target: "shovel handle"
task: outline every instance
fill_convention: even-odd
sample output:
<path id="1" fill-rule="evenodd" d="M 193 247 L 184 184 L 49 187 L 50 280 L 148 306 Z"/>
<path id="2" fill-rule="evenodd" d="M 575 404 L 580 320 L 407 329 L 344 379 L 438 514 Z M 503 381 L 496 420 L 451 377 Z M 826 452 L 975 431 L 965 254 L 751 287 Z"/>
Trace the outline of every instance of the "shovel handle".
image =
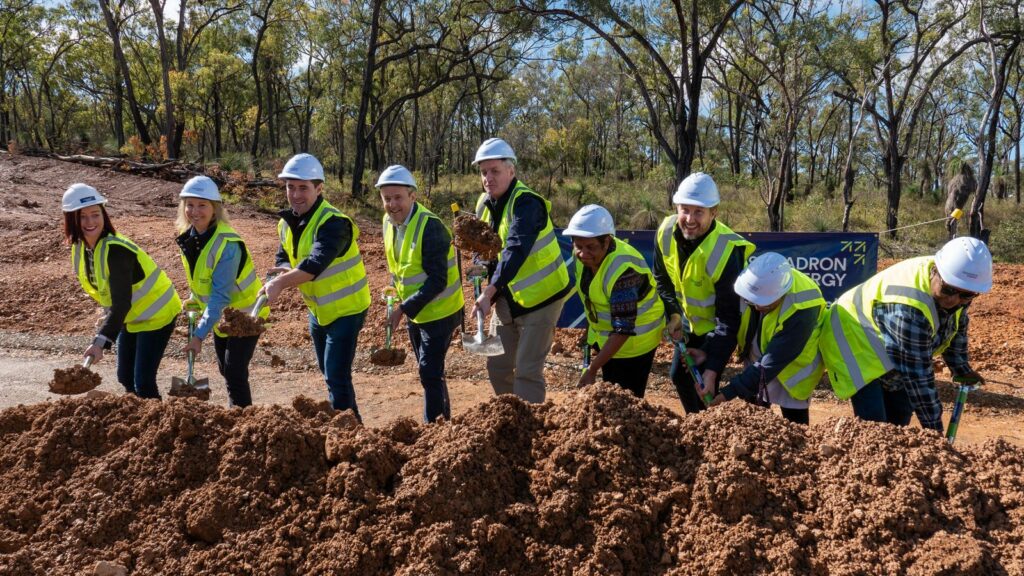
<path id="1" fill-rule="evenodd" d="M 696 366 L 696 365 L 693 359 L 688 353 L 682 341 L 676 341 L 675 344 L 679 353 L 681 354 L 694 381 L 702 389 L 704 384 L 703 378 Z M 702 400 L 706 406 L 709 406 L 714 399 L 713 393 L 709 392 L 702 395 Z"/>
<path id="2" fill-rule="evenodd" d="M 90 355 L 89 355 L 84 358 L 83 364 L 82 364 L 84 368 L 89 369 L 92 364 L 94 360 L 94 356 Z"/>
<path id="3" fill-rule="evenodd" d="M 187 354 L 187 382 L 190 386 L 193 382 L 193 377 L 194 359 L 195 355 L 193 351 L 190 349 Z M 188 311 L 188 341 L 190 342 L 194 335 L 196 322 L 196 311 Z"/>
<path id="4" fill-rule="evenodd" d="M 968 392 L 976 387 L 971 385 L 961 384 L 958 388 L 958 392 L 946 433 L 946 438 L 949 444 L 953 444 L 957 435 L 959 422 L 963 413 L 966 402 Z"/>
<path id="5" fill-rule="evenodd" d="M 389 292 L 385 292 L 386 311 L 385 330 L 385 349 L 391 349 L 392 331 L 391 322 L 390 318 L 392 313 L 394 298 L 393 294 Z"/>
<path id="6" fill-rule="evenodd" d="M 257 299 L 250 313 L 250 317 L 257 318 L 259 314 L 260 309 L 264 306 L 268 299 L 266 294 L 261 294 Z"/>

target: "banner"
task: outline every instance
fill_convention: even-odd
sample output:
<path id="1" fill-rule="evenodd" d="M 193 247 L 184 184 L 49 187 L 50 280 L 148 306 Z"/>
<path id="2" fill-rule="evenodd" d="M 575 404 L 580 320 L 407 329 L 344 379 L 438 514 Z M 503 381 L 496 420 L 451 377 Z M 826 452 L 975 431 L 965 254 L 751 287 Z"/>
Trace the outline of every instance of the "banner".
<path id="1" fill-rule="evenodd" d="M 870 278 L 877 270 L 878 233 L 803 233 L 739 232 L 756 246 L 755 256 L 765 252 L 777 252 L 787 257 L 795 268 L 810 276 L 821 288 L 825 299 L 831 302 L 848 289 Z M 656 231 L 650 230 L 635 231 L 618 231 L 616 236 L 634 247 L 643 255 L 649 266 L 653 267 Z M 581 301 L 575 290 L 564 306 L 558 327 L 586 327 L 586 320 Z M 572 254 L 571 240 L 561 235 L 562 229 L 556 229 L 559 245 L 568 267 L 571 281 L 575 288 L 575 265 Z"/>

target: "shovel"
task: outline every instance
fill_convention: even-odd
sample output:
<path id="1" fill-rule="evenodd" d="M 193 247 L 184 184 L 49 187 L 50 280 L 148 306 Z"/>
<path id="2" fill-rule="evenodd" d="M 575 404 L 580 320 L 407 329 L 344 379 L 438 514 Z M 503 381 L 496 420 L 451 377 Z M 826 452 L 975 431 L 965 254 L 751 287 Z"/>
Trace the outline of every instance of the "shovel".
<path id="1" fill-rule="evenodd" d="M 209 400 L 210 392 L 208 378 L 194 379 L 194 353 L 190 350 L 187 355 L 187 377 L 184 379 L 172 377 L 172 384 L 168 395 L 179 397 L 195 397 L 204 400 Z M 192 339 L 195 330 L 197 311 L 191 310 L 187 312 L 188 320 L 188 341 Z"/>
<path id="2" fill-rule="evenodd" d="M 478 308 L 476 312 L 477 331 L 475 335 L 463 334 L 462 341 L 463 348 L 471 353 L 483 356 L 498 356 L 504 354 L 504 349 L 500 339 L 494 335 L 484 336 L 484 316 L 482 311 Z M 474 274 L 470 279 L 473 283 L 475 300 L 479 298 L 481 292 L 480 285 L 483 277 L 478 274 Z"/>
<path id="3" fill-rule="evenodd" d="M 403 364 L 406 358 L 406 354 L 405 350 L 392 348 L 392 331 L 390 319 L 393 308 L 396 295 L 396 291 L 393 287 L 389 287 L 384 290 L 383 296 L 386 303 L 385 338 L 385 348 L 374 350 L 370 356 L 370 362 L 376 365 L 387 366 L 397 366 Z"/>
<path id="4" fill-rule="evenodd" d="M 958 388 L 958 392 L 950 419 L 946 433 L 947 442 L 952 445 L 955 441 L 958 429 L 959 421 L 963 413 L 967 398 L 968 392 L 977 389 L 977 385 L 961 383 Z"/>
<path id="5" fill-rule="evenodd" d="M 87 392 L 99 386 L 102 378 L 97 374 L 90 371 L 89 369 L 94 360 L 94 356 L 86 356 L 82 365 L 66 369 L 55 369 L 53 378 L 49 384 L 50 391 L 57 394 L 69 395 Z"/>
<path id="6" fill-rule="evenodd" d="M 703 388 L 703 378 L 693 359 L 688 353 L 685 346 L 685 342 L 681 340 L 674 340 L 673 342 L 678 352 L 683 358 L 694 381 L 700 388 Z M 709 406 L 714 399 L 713 393 L 709 392 L 702 395 L 702 400 L 705 406 Z"/>

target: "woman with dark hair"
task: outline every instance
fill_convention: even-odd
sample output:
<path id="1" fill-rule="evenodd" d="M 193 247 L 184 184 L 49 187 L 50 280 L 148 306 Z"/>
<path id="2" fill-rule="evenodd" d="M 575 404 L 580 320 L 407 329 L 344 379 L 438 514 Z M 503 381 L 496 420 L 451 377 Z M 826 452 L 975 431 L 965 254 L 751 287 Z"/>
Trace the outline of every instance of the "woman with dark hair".
<path id="1" fill-rule="evenodd" d="M 128 392 L 146 398 L 160 398 L 156 382 L 156 373 L 174 327 L 176 317 L 183 307 L 170 279 L 141 248 L 115 230 L 103 205 L 108 201 L 94 188 L 79 182 L 69 187 L 62 197 L 65 241 L 71 246 L 73 270 L 86 293 L 108 311 L 96 336 L 84 353 L 97 363 L 117 339 L 117 378 Z"/>

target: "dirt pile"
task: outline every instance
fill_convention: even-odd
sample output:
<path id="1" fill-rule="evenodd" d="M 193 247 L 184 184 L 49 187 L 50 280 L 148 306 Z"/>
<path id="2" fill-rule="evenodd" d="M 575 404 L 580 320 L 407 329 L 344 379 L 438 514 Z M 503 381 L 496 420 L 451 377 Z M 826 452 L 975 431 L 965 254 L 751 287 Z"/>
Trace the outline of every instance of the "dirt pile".
<path id="1" fill-rule="evenodd" d="M 502 244 L 500 238 L 490 225 L 472 215 L 460 214 L 453 223 L 454 237 L 454 244 L 462 250 L 477 253 L 483 260 L 491 260 L 496 259 Z"/>
<path id="2" fill-rule="evenodd" d="M 189 400 L 158 403 L 129 397 L 70 400 L 0 411 L 0 574 L 80 574 L 102 561 L 127 567 L 130 573 L 375 574 L 465 573 L 547 574 L 692 573 L 969 574 L 1024 573 L 1024 451 L 998 441 L 961 452 L 931 433 L 843 420 L 809 428 L 792 425 L 766 412 L 736 402 L 699 416 L 682 418 L 606 385 L 594 385 L 559 405 L 530 406 L 512 397 L 498 397 L 448 424 L 426 426 L 402 419 L 382 429 L 364 429 L 349 412 L 332 416 L 322 402 L 299 398 L 292 409 L 275 406 L 230 410 Z"/>
<path id="3" fill-rule="evenodd" d="M 407 354 L 404 349 L 392 348 L 379 348 L 371 351 L 369 358 L 370 362 L 376 365 L 383 366 L 398 366 L 404 364 Z"/>

